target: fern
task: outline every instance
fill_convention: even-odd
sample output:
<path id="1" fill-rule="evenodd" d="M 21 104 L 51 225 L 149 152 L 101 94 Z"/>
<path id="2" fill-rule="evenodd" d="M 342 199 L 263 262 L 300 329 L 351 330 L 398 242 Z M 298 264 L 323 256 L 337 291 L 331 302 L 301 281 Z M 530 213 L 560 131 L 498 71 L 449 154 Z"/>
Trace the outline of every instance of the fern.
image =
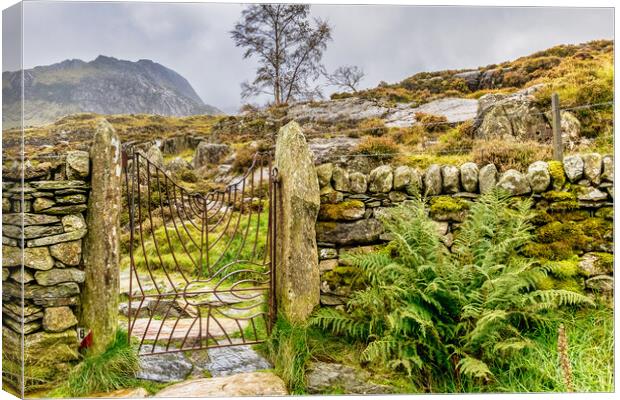
<path id="1" fill-rule="evenodd" d="M 532 345 L 526 336 L 528 329 L 548 323 L 547 311 L 568 305 L 587 305 L 593 303 L 588 297 L 567 290 L 536 290 L 536 284 L 551 271 L 549 266 L 541 267 L 521 255 L 521 249 L 531 241 L 531 200 L 518 201 L 496 191 L 482 196 L 471 206 L 468 218 L 464 220 L 450 254 L 437 235 L 434 222 L 427 216 L 424 199 L 416 199 L 382 214 L 381 221 L 394 239 L 380 252 L 347 256 L 348 261 L 359 269 L 367 288 L 353 293 L 345 311 L 321 308 L 310 322 L 320 327 L 365 343 L 362 359 L 405 373 L 416 379 L 434 379 L 449 378 L 446 373 L 470 379 L 487 381 L 493 378 L 492 369 L 508 365 L 497 361 L 498 354 L 507 359 Z"/>

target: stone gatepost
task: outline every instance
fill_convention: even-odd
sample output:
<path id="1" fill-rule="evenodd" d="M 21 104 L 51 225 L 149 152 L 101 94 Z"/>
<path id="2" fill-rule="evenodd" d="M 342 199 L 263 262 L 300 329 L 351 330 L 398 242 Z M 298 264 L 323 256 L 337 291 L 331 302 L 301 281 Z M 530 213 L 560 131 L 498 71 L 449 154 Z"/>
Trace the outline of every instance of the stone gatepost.
<path id="1" fill-rule="evenodd" d="M 280 181 L 279 200 L 277 212 L 276 255 L 276 296 L 279 311 L 292 322 L 303 322 L 319 303 L 320 286 L 317 248 L 315 226 L 320 205 L 319 185 L 313 159 L 300 126 L 293 121 L 280 129 L 277 139 L 275 154 L 275 165 L 278 169 Z"/>
<path id="2" fill-rule="evenodd" d="M 121 154 L 120 141 L 111 125 L 106 121 L 102 121 L 97 128 L 90 151 L 92 164 L 91 192 L 88 204 L 87 217 L 88 232 L 84 245 L 85 280 L 82 298 L 82 306 L 81 325 L 91 332 L 91 351 L 96 354 L 103 352 L 114 339 L 117 325 L 119 286 L 119 249 L 121 198 Z"/>

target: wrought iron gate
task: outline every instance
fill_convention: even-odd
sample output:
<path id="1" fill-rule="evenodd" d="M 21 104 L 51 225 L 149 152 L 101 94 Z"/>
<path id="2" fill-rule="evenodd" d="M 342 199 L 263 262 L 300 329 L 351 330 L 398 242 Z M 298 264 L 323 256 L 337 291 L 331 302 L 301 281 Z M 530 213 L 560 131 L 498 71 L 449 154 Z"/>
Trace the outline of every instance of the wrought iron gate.
<path id="1" fill-rule="evenodd" d="M 130 243 L 128 251 L 129 269 L 128 333 L 140 341 L 140 354 L 151 354 L 258 343 L 265 340 L 270 331 L 276 315 L 274 262 L 277 191 L 277 170 L 272 168 L 270 155 L 256 153 L 251 165 L 242 176 L 237 177 L 222 190 L 211 190 L 205 195 L 181 187 L 163 168 L 150 160 L 140 151 L 124 150 L 123 163 Z M 191 174 L 183 180 L 192 180 Z"/>

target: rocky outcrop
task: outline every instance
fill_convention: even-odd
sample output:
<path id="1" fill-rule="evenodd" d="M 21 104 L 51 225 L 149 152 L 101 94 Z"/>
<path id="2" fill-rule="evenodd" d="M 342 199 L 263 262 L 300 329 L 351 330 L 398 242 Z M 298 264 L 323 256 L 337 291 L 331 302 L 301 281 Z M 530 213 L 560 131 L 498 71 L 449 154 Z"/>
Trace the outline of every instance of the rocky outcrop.
<path id="1" fill-rule="evenodd" d="M 205 142 L 201 142 L 196 148 L 195 153 L 193 160 L 193 166 L 196 170 L 206 165 L 212 164 L 216 164 L 220 163 L 225 156 L 230 152 L 230 148 L 227 144 L 222 144 Z"/>

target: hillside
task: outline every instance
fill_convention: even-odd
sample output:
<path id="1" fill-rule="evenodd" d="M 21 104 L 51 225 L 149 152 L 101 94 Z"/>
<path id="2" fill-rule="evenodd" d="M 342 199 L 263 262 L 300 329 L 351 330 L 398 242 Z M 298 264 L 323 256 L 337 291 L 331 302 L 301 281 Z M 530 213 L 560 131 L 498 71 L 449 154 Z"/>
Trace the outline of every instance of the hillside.
<path id="1" fill-rule="evenodd" d="M 216 114 L 220 112 L 217 108 L 204 104 L 186 79 L 174 71 L 150 60 L 140 60 L 136 62 L 121 60 L 112 57 L 100 56 L 93 61 L 69 60 L 46 66 L 39 66 L 24 71 L 24 102 L 25 125 L 39 125 L 53 122 L 66 115 L 83 112 L 90 112 L 102 114 L 141 113 L 169 116 L 184 116 L 200 114 Z M 21 71 L 3 72 L 3 123 L 5 127 L 17 126 L 20 122 L 19 107 L 21 92 L 19 75 Z"/>

